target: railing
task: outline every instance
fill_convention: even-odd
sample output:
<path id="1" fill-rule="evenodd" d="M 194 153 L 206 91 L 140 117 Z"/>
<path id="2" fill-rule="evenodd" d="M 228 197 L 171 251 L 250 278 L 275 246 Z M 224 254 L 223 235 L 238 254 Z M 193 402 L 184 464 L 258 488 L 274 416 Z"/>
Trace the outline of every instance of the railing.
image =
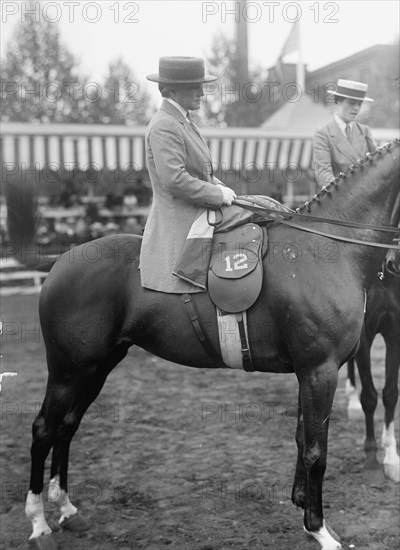
<path id="1" fill-rule="evenodd" d="M 0 261 L 0 296 L 8 296 L 16 294 L 20 295 L 33 294 L 40 292 L 41 286 L 48 273 L 46 273 L 27 269 L 12 258 L 2 258 Z"/>
<path id="2" fill-rule="evenodd" d="M 115 169 L 133 168 L 139 170 L 145 168 L 145 146 L 144 139 L 146 128 L 110 125 L 41 124 L 23 123 L 3 123 L 0 141 L 0 157 L 3 168 L 12 171 L 13 166 L 42 169 L 64 167 L 71 169 L 78 167 L 84 169 L 89 167 Z M 284 168 L 294 164 L 302 169 L 312 168 L 312 137 L 294 129 L 282 131 L 271 131 L 255 128 L 203 128 L 202 133 L 208 144 L 217 168 L 225 170 L 242 170 L 253 165 L 262 169 L 269 167 Z M 373 139 L 379 145 L 396 138 L 400 135 L 398 129 L 372 129 Z"/>

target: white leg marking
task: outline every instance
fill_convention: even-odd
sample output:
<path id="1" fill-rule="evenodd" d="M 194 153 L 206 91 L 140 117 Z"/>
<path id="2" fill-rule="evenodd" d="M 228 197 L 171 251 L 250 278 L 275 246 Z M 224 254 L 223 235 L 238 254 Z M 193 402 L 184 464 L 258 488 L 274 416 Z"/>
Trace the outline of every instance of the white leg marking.
<path id="1" fill-rule="evenodd" d="M 78 510 L 70 501 L 68 495 L 66 491 L 61 489 L 59 481 L 59 475 L 51 479 L 49 484 L 48 497 L 49 501 L 53 502 L 57 504 L 59 508 L 61 516 L 59 520 L 60 524 L 66 519 L 76 514 Z"/>
<path id="2" fill-rule="evenodd" d="M 394 422 L 392 421 L 389 425 L 387 430 L 384 423 L 382 437 L 382 444 L 384 451 L 384 456 L 383 463 L 385 476 L 395 482 L 400 482 L 400 458 L 397 452 L 397 448 L 394 427 Z"/>
<path id="3" fill-rule="evenodd" d="M 50 534 L 52 532 L 46 521 L 44 513 L 44 505 L 43 501 L 42 494 L 34 494 L 29 490 L 26 501 L 25 512 L 28 518 L 32 524 L 33 531 L 29 539 L 34 539 L 39 537 L 42 535 Z"/>
<path id="4" fill-rule="evenodd" d="M 355 420 L 363 418 L 362 406 L 360 402 L 357 390 L 351 383 L 348 378 L 346 381 L 346 394 L 349 400 L 347 408 L 347 412 L 349 420 Z"/>
<path id="5" fill-rule="evenodd" d="M 342 547 L 340 543 L 332 537 L 327 529 L 325 523 L 324 519 L 323 525 L 319 531 L 313 532 L 308 531 L 304 526 L 304 531 L 309 535 L 313 537 L 320 545 L 322 550 L 342 550 Z"/>

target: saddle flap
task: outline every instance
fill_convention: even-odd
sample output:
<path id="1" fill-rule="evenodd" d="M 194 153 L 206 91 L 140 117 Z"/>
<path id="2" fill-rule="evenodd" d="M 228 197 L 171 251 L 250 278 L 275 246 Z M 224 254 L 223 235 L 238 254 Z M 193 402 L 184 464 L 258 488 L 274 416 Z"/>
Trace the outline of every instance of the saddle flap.
<path id="1" fill-rule="evenodd" d="M 209 294 L 211 299 L 216 306 L 227 313 L 236 313 L 244 311 L 251 307 L 257 299 L 262 287 L 262 266 L 260 261 L 254 267 L 249 276 L 229 280 L 216 275 L 210 270 L 208 278 Z"/>
<path id="2" fill-rule="evenodd" d="M 208 287 L 210 298 L 219 309 L 228 313 L 236 313 L 244 311 L 253 305 L 261 291 L 262 283 L 262 273 L 261 250 L 263 242 L 263 232 L 260 226 L 253 224 L 246 224 L 228 232 L 215 235 L 213 251 L 208 274 Z"/>
<path id="3" fill-rule="evenodd" d="M 210 264 L 210 271 L 218 277 L 229 279 L 237 279 L 242 278 L 251 273 L 256 267 L 260 259 L 260 251 L 263 237 L 262 230 L 259 226 L 252 224 L 246 224 L 229 232 L 215 235 L 213 252 Z"/>

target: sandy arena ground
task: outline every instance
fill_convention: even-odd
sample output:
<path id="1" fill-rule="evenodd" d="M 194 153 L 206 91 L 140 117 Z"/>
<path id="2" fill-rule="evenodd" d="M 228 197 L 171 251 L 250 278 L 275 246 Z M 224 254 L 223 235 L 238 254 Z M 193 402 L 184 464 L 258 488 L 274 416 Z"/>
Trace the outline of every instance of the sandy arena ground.
<path id="1" fill-rule="evenodd" d="M 87 412 L 73 441 L 70 457 L 70 498 L 91 525 L 90 530 L 80 534 L 58 531 L 57 512 L 52 503 L 46 503 L 47 516 L 60 550 L 125 550 L 170 548 L 174 550 L 317 550 L 319 545 L 302 533 L 302 513 L 289 502 L 296 455 L 294 436 L 296 423 L 297 383 L 295 376 L 191 369 L 156 358 L 134 347 L 126 359 L 111 373 L 100 396 Z M 26 547 L 31 528 L 24 514 L 24 502 L 29 480 L 31 424 L 43 398 L 47 376 L 44 347 L 40 334 L 37 307 L 37 295 L 2 298 L 1 316 L 3 324 L 1 371 L 17 371 L 19 376 L 3 380 L 1 428 L 1 550 Z M 371 550 L 397 550 L 399 542 L 399 485 L 386 480 L 372 486 L 366 483 L 362 475 L 364 430 L 363 420 L 351 423 L 346 415 L 345 372 L 342 368 L 330 430 L 328 463 L 324 491 L 326 521 L 341 536 L 344 549 Z M 373 346 L 374 372 L 377 387 L 380 392 L 384 381 L 384 344 L 378 337 Z M 383 407 L 380 399 L 377 415 L 377 433 L 380 438 L 383 418 Z"/>

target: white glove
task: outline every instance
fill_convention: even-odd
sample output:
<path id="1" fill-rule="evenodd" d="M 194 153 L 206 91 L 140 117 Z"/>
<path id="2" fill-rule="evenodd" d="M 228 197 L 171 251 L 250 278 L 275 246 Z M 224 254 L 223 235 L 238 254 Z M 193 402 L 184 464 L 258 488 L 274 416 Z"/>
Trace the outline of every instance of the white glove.
<path id="1" fill-rule="evenodd" d="M 226 186 L 220 184 L 216 185 L 221 189 L 223 196 L 223 203 L 221 204 L 225 205 L 230 206 L 234 200 L 237 196 L 235 192 L 230 188 Z"/>

